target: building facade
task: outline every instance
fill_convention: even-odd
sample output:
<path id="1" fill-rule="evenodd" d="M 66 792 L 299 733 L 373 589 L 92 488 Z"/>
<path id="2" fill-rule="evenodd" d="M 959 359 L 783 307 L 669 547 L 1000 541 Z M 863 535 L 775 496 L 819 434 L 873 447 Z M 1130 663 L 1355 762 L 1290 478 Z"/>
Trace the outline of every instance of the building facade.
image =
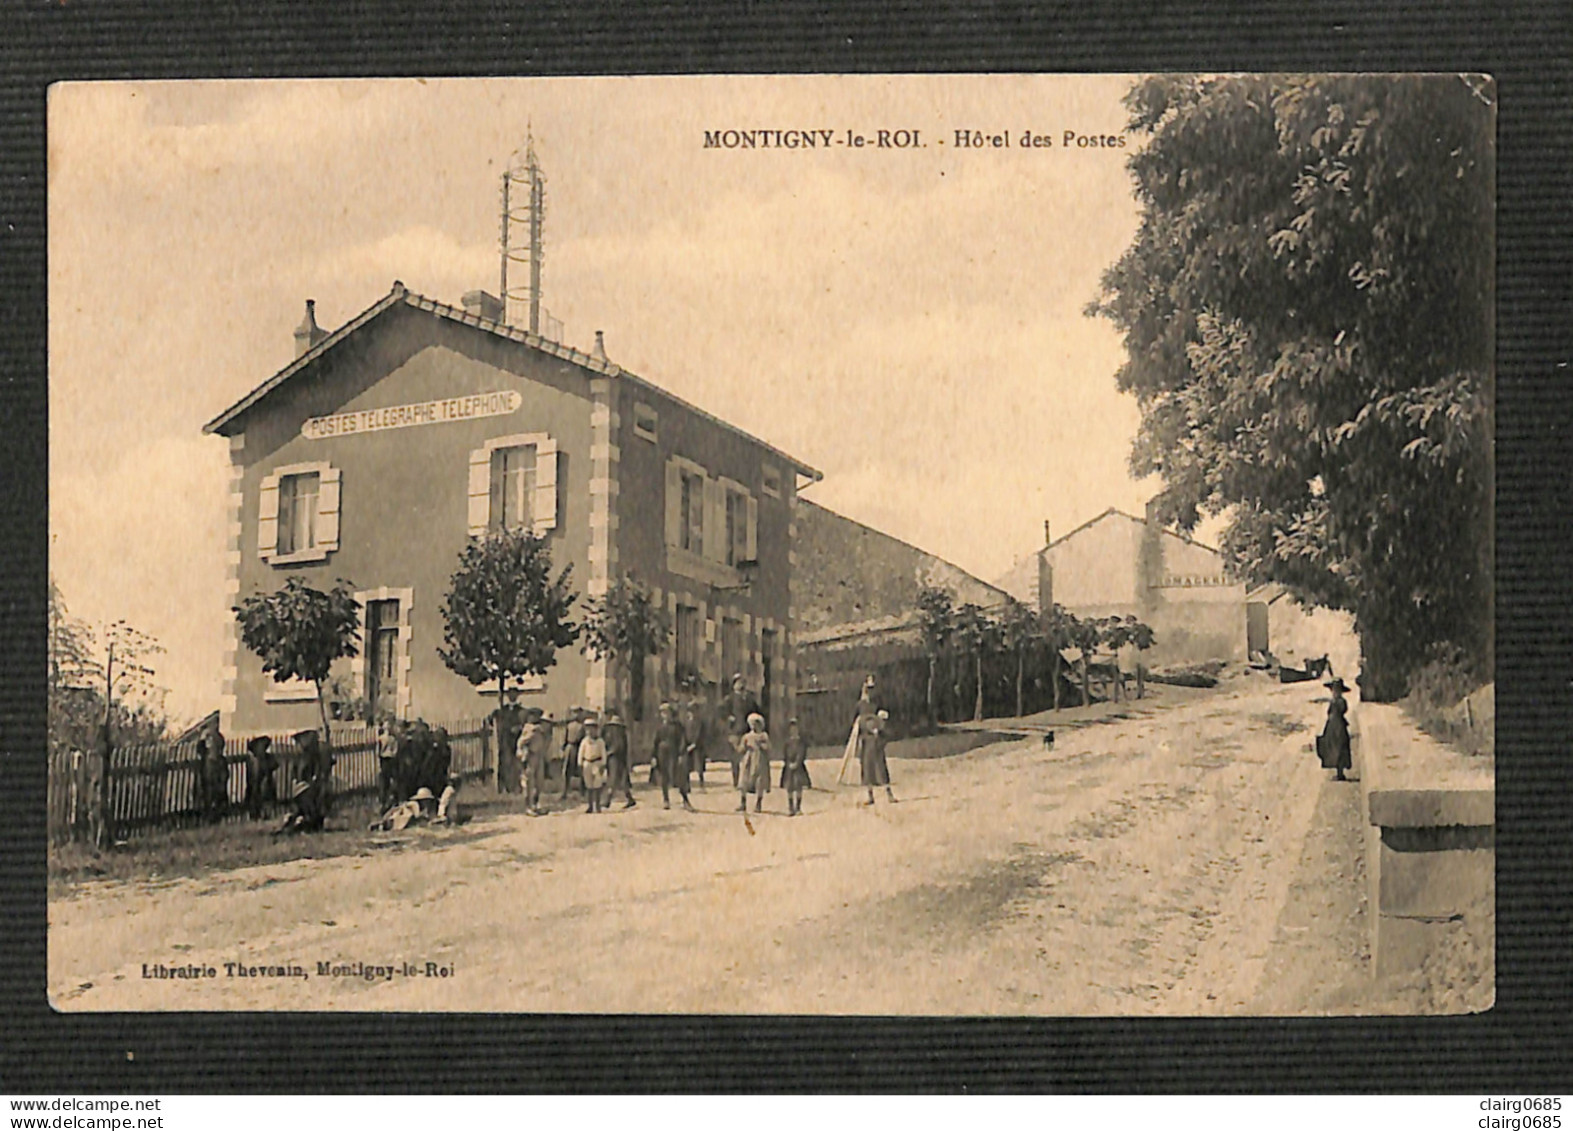
<path id="1" fill-rule="evenodd" d="M 1045 529 L 1046 544 L 1000 580 L 1002 586 L 1037 609 L 1049 601 L 1080 617 L 1136 616 L 1155 630 L 1156 644 L 1142 658 L 1150 666 L 1213 660 L 1245 660 L 1247 639 L 1246 586 L 1229 573 L 1221 552 L 1163 527 L 1150 516 L 1144 520 L 1112 508 L 1058 539 L 1050 540 Z"/>
<path id="2" fill-rule="evenodd" d="M 570 565 L 575 590 L 593 599 L 624 575 L 650 586 L 674 622 L 672 645 L 645 666 L 643 702 L 630 703 L 631 676 L 570 647 L 546 674 L 517 684 L 522 700 L 558 717 L 577 704 L 599 710 L 621 702 L 639 719 L 686 677 L 718 693 L 734 672 L 744 674 L 777 719 L 789 712 L 795 674 L 792 601 L 794 515 L 799 481 L 818 471 L 609 362 L 599 344 L 593 357 L 504 324 L 497 299 L 473 291 L 458 308 L 425 298 L 396 283 L 387 296 L 330 334 L 317 327 L 311 303 L 297 335 L 297 359 L 204 427 L 230 443 L 227 561 L 229 602 L 278 589 L 294 573 L 319 590 L 349 580 L 362 606 L 360 655 L 335 667 L 338 696 L 372 711 L 439 720 L 481 716 L 495 708 L 496 686 L 476 688 L 447 668 L 437 651 L 445 639 L 440 609 L 465 541 L 502 528 L 528 527 L 546 539 L 555 569 Z M 274 732 L 317 723 L 314 686 L 274 682 L 242 644 L 229 609 L 221 720 L 226 733 Z"/>

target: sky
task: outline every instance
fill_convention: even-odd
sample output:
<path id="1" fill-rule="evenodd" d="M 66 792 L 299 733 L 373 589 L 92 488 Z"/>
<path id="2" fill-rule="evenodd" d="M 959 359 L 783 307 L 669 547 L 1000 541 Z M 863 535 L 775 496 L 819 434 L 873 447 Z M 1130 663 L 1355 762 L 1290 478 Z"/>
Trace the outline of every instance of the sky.
<path id="1" fill-rule="evenodd" d="M 1126 78 L 1115 76 L 770 76 L 730 77 L 99 83 L 52 86 L 49 105 L 51 571 L 72 614 L 94 623 L 124 618 L 165 645 L 157 670 L 176 720 L 216 707 L 227 604 L 222 587 L 227 443 L 201 426 L 293 359 L 293 332 L 310 297 L 322 327 L 336 328 L 385 295 L 394 281 L 455 305 L 468 289 L 498 290 L 499 174 L 530 133 L 547 179 L 543 300 L 569 344 L 587 350 L 602 329 L 610 359 L 798 457 L 825 473 L 803 496 L 935 553 L 992 582 L 1042 543 L 1045 519 L 1059 535 L 1113 505 L 1138 514 L 1156 484 L 1133 482 L 1126 462 L 1139 411 L 1113 384 L 1123 353 L 1115 328 L 1082 312 L 1138 223 L 1124 147 L 1076 141 L 1123 134 Z M 822 130 L 867 143 L 793 148 L 705 148 L 707 130 Z M 879 146 L 878 130 L 917 130 L 918 146 Z M 957 131 L 981 134 L 982 146 L 958 147 Z M 1054 144 L 1022 147 L 1024 132 Z"/>

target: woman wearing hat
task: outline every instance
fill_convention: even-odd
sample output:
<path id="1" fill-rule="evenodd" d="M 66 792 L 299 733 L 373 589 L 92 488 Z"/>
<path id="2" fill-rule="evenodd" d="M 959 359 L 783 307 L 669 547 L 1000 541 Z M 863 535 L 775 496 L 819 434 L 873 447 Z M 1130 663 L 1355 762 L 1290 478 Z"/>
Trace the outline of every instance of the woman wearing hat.
<path id="1" fill-rule="evenodd" d="M 741 764 L 739 784 L 740 802 L 739 811 L 746 811 L 748 794 L 753 793 L 755 797 L 755 812 L 762 812 L 763 795 L 770 791 L 770 758 L 771 750 L 769 737 L 765 730 L 765 720 L 761 714 L 754 712 L 747 716 L 748 731 L 740 741 Z"/>
<path id="2" fill-rule="evenodd" d="M 1347 703 L 1343 693 L 1349 690 L 1341 679 L 1336 677 L 1325 684 L 1332 693 L 1328 706 L 1327 721 L 1316 745 L 1323 768 L 1335 768 L 1335 780 L 1347 781 L 1344 771 L 1352 766 L 1350 737 L 1347 721 Z"/>

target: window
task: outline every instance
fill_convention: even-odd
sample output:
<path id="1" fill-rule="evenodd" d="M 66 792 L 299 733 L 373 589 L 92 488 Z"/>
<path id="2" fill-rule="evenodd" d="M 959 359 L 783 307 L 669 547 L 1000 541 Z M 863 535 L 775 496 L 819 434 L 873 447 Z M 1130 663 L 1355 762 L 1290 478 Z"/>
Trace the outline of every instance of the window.
<path id="1" fill-rule="evenodd" d="M 704 476 L 684 470 L 681 475 L 680 526 L 680 548 L 696 555 L 704 555 Z"/>
<path id="2" fill-rule="evenodd" d="M 279 481 L 278 494 L 278 535 L 277 548 L 279 555 L 290 555 L 314 549 L 317 543 L 318 512 L 320 489 L 320 475 L 315 472 L 282 476 Z"/>
<path id="3" fill-rule="evenodd" d="M 726 687 L 730 689 L 730 682 L 734 675 L 744 674 L 743 631 L 743 625 L 741 620 L 728 617 L 721 620 L 720 658 L 723 678 Z"/>
<path id="4" fill-rule="evenodd" d="M 325 461 L 280 466 L 263 477 L 260 485 L 257 542 L 259 557 L 276 565 L 322 560 L 339 547 L 341 472 Z"/>
<path id="5" fill-rule="evenodd" d="M 741 561 L 749 560 L 748 533 L 748 495 L 730 489 L 726 491 L 725 516 L 726 537 L 725 548 L 725 561 L 728 566 L 737 566 Z"/>
<path id="6" fill-rule="evenodd" d="M 534 527 L 534 498 L 537 484 L 536 451 L 532 444 L 492 450 L 490 463 L 488 532 Z"/>
<path id="7" fill-rule="evenodd" d="M 636 403 L 634 407 L 634 431 L 636 435 L 653 442 L 657 440 L 657 414 L 655 408 L 642 403 Z"/>
<path id="8" fill-rule="evenodd" d="M 468 531 L 471 537 L 482 537 L 498 531 L 523 528 L 543 537 L 558 525 L 558 469 L 559 453 L 556 440 L 543 432 L 496 437 L 470 453 L 468 491 Z"/>
<path id="9" fill-rule="evenodd" d="M 775 498 L 782 498 L 782 484 L 781 471 L 772 465 L 766 464 L 762 466 L 762 490 L 765 495 Z"/>
<path id="10" fill-rule="evenodd" d="M 367 654 L 365 696 L 372 717 L 387 713 L 397 713 L 398 671 L 397 662 L 400 621 L 400 602 L 396 599 L 382 599 L 365 602 L 365 618 Z"/>
<path id="11" fill-rule="evenodd" d="M 699 609 L 693 606 L 679 605 L 677 609 L 675 639 L 675 680 L 680 687 L 687 681 L 698 682 L 700 675 L 700 649 L 703 629 Z"/>

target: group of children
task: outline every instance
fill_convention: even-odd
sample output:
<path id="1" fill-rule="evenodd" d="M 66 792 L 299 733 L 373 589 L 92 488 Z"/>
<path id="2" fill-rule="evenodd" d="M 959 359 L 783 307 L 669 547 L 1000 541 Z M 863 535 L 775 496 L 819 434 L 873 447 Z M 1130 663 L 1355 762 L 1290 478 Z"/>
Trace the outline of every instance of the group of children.
<path id="1" fill-rule="evenodd" d="M 587 815 L 605 812 L 610 794 L 623 793 L 625 809 L 634 807 L 626 729 L 614 711 L 608 713 L 605 726 L 595 714 L 576 710 L 572 733 L 565 744 L 564 783 L 576 768 L 584 787 Z M 651 756 L 652 772 L 662 791 L 664 808 L 671 808 L 670 791 L 677 789 L 684 809 L 693 813 L 688 781 L 696 758 L 704 755 L 683 729 L 675 703 L 662 703 Z M 755 812 L 762 812 L 764 796 L 771 788 L 772 747 L 763 716 L 756 711 L 747 717 L 747 730 L 736 747 L 740 760 L 737 778 L 740 811 L 746 811 L 749 795 L 755 796 Z M 531 708 L 515 743 L 514 763 L 523 767 L 527 783 L 527 801 L 531 814 L 544 813 L 538 799 L 551 725 L 537 708 Z M 801 815 L 803 791 L 811 786 L 806 760 L 806 749 L 795 718 L 791 720 L 782 747 L 782 770 L 778 784 L 788 793 L 788 816 Z"/>
<path id="2" fill-rule="evenodd" d="M 756 712 L 747 716 L 748 731 L 743 735 L 740 743 L 741 761 L 738 782 L 740 801 L 737 811 L 746 812 L 749 794 L 755 796 L 754 812 L 762 812 L 764 796 L 771 789 L 771 744 L 763 716 Z M 794 718 L 788 723 L 788 734 L 782 746 L 782 770 L 779 784 L 788 794 L 788 816 L 801 815 L 803 791 L 812 785 L 806 762 L 806 749 L 799 732 L 798 721 Z"/>

